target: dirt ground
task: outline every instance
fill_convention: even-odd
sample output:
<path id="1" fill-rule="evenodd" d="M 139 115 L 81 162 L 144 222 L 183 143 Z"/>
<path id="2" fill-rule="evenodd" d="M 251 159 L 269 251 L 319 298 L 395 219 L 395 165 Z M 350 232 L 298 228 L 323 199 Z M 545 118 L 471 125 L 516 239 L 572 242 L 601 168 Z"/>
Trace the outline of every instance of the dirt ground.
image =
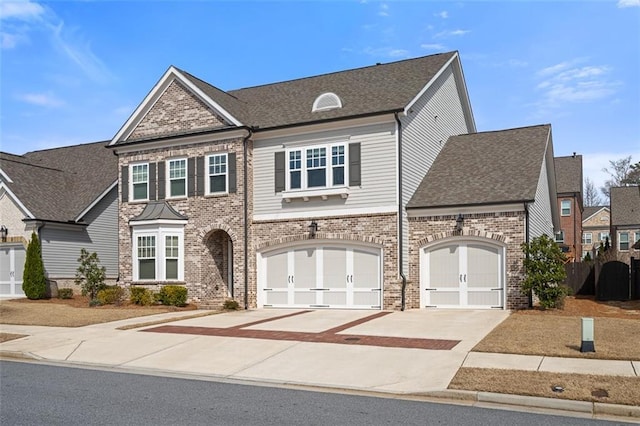
<path id="1" fill-rule="evenodd" d="M 175 307 L 160 305 L 146 307 L 127 303 L 119 306 L 109 305 L 90 307 L 88 298 L 77 295 L 72 299 L 56 299 L 30 300 L 26 298 L 0 301 L 0 324 L 38 325 L 43 326 L 76 327 L 162 313 L 197 309 L 196 305 L 188 305 L 184 307 Z"/>
<path id="2" fill-rule="evenodd" d="M 493 352 L 583 358 L 630 360 L 640 360 L 640 301 L 620 302 L 600 302 L 586 297 L 567 297 L 564 309 L 543 310 L 535 309 L 515 312 L 483 339 L 473 350 L 480 352 Z M 449 385 L 449 389 L 458 389 L 587 401 L 640 406 L 640 377 L 601 376 L 577 374 L 566 374 L 531 371 L 470 368 L 461 368 Z M 580 353 L 581 337 L 581 317 L 594 317 L 594 339 L 595 353 Z M 553 392 L 555 385 L 562 387 L 563 392 Z"/>

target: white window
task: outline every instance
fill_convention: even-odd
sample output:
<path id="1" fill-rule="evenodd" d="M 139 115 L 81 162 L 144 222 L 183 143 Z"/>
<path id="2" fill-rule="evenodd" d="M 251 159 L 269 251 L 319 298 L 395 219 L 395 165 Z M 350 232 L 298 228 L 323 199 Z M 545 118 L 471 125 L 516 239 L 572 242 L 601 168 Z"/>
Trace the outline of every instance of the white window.
<path id="1" fill-rule="evenodd" d="M 143 164 L 136 164 L 132 165 L 130 169 L 131 177 L 130 182 L 131 180 L 131 200 L 148 200 L 148 190 L 149 178 L 148 174 L 149 170 L 149 166 L 148 162 Z"/>
<path id="2" fill-rule="evenodd" d="M 555 234 L 555 239 L 556 243 L 564 243 L 564 234 L 562 230 Z"/>
<path id="3" fill-rule="evenodd" d="M 629 250 L 629 233 L 627 232 L 623 232 L 619 233 L 619 250 Z"/>
<path id="4" fill-rule="evenodd" d="M 336 144 L 334 145 L 325 145 L 308 147 L 303 149 L 294 149 L 288 151 L 287 173 L 287 190 L 301 190 L 321 188 L 341 187 L 345 187 L 345 180 L 347 163 L 346 148 L 345 144 Z"/>
<path id="5" fill-rule="evenodd" d="M 640 241 L 640 232 L 635 232 L 634 245 L 635 243 L 636 242 Z"/>
<path id="6" fill-rule="evenodd" d="M 187 178 L 187 159 L 175 159 L 167 161 L 168 174 L 167 172 L 168 180 L 168 195 L 170 198 L 177 197 L 182 197 L 186 196 Z"/>
<path id="7" fill-rule="evenodd" d="M 600 241 L 604 242 L 606 239 L 610 239 L 609 237 L 609 233 L 607 232 L 600 232 L 599 235 L 599 241 Z"/>
<path id="8" fill-rule="evenodd" d="M 207 194 L 224 193 L 228 192 L 227 179 L 228 172 L 227 163 L 227 153 L 223 154 L 219 154 L 209 155 L 207 158 L 208 176 L 207 183 Z"/>
<path id="9" fill-rule="evenodd" d="M 585 233 L 587 232 L 583 233 L 582 243 L 585 244 L 592 244 L 592 233 Z"/>
<path id="10" fill-rule="evenodd" d="M 569 216 L 571 213 L 571 201 L 569 200 L 562 200 L 561 203 L 561 215 L 564 216 Z"/>
<path id="11" fill-rule="evenodd" d="M 184 245 L 183 241 L 184 227 L 180 225 L 162 225 L 154 226 L 150 225 L 135 227 L 133 231 L 133 271 L 134 281 L 182 281 L 184 277 Z"/>

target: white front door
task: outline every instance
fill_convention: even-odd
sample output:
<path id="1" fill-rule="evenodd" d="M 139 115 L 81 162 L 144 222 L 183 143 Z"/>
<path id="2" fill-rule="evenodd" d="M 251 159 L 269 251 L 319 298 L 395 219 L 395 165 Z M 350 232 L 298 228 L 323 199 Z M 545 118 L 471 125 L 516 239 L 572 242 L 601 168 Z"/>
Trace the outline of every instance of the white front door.
<path id="1" fill-rule="evenodd" d="M 26 257 L 26 252 L 23 246 L 3 246 L 0 250 L 0 296 L 7 297 L 13 296 L 20 297 L 25 295 L 22 289 L 24 265 Z"/>
<path id="2" fill-rule="evenodd" d="M 381 257 L 379 249 L 344 246 L 327 242 L 316 246 L 302 246 L 284 249 L 260 255 L 258 259 L 258 281 L 259 294 L 258 305 L 266 307 L 352 308 L 357 309 L 381 309 Z"/>
<path id="3" fill-rule="evenodd" d="M 421 293 L 422 307 L 503 308 L 504 271 L 503 250 L 500 246 L 470 241 L 468 242 L 450 242 L 431 248 L 423 249 L 421 259 Z"/>

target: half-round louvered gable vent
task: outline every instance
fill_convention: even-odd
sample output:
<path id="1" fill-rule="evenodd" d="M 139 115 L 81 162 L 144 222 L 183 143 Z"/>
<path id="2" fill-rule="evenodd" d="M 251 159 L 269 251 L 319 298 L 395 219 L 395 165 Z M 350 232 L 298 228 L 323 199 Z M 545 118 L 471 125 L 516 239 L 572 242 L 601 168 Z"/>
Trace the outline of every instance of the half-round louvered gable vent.
<path id="1" fill-rule="evenodd" d="M 335 93 L 327 92 L 329 93 L 324 93 L 317 97 L 313 103 L 312 112 L 327 110 L 337 108 L 342 108 L 342 103 L 339 97 Z"/>

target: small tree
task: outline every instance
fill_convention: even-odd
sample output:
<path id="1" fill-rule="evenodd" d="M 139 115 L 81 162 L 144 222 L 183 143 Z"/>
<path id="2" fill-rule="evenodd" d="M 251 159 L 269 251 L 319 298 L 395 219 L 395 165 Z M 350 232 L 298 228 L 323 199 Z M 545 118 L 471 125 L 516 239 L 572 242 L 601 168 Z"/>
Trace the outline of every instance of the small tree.
<path id="1" fill-rule="evenodd" d="M 27 297 L 32 300 L 38 299 L 42 299 L 46 297 L 46 280 L 41 253 L 41 247 L 39 239 L 36 233 L 33 232 L 28 246 L 24 268 L 22 289 Z"/>
<path id="2" fill-rule="evenodd" d="M 97 253 L 89 253 L 86 249 L 82 248 L 80 257 L 78 259 L 80 265 L 77 269 L 76 274 L 75 283 L 81 287 L 82 295 L 89 295 L 92 302 L 96 297 L 98 292 L 105 287 L 106 268 L 100 265 Z"/>
<path id="3" fill-rule="evenodd" d="M 525 270 L 525 279 L 520 286 L 524 292 L 533 291 L 537 296 L 543 309 L 558 307 L 562 306 L 564 298 L 568 293 L 568 288 L 560 284 L 566 277 L 566 272 L 564 268 L 564 262 L 565 258 L 559 247 L 554 240 L 545 235 L 533 239 L 530 243 L 523 243 L 521 246 L 525 256 L 524 264 Z"/>

